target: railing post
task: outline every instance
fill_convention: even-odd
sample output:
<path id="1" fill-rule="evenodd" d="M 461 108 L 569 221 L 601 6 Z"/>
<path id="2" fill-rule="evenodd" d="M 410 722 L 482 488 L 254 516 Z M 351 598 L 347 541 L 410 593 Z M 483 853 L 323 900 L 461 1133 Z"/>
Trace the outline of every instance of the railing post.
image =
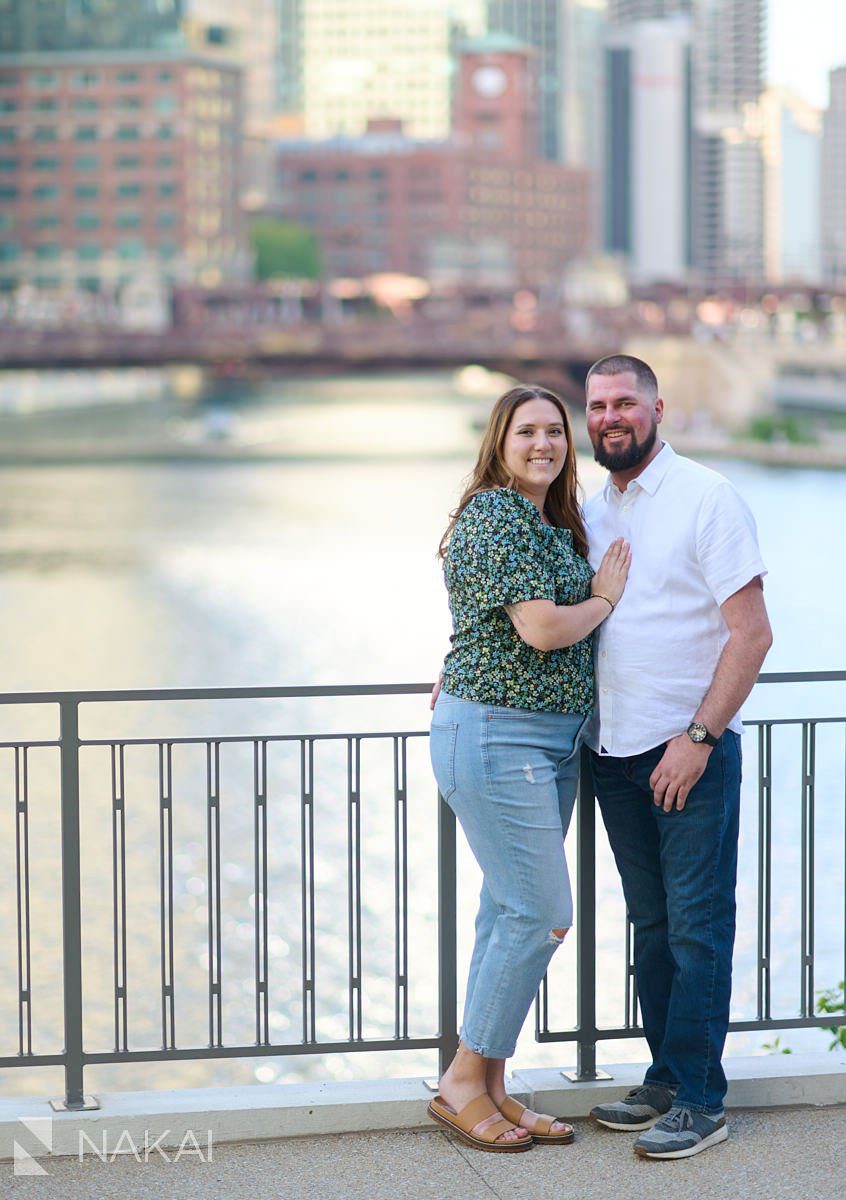
<path id="1" fill-rule="evenodd" d="M 63 974 L 64 1008 L 65 1096 L 64 1101 L 51 1101 L 54 1109 L 77 1110 L 100 1107 L 95 1098 L 83 1095 L 83 1043 L 80 844 L 79 815 L 79 749 L 78 700 L 63 698 L 60 702 L 61 838 L 62 888 Z"/>
<path id="2" fill-rule="evenodd" d="M 457 1008 L 456 922 L 457 916 L 456 893 L 456 822 L 453 812 L 439 793 L 438 798 L 438 933 L 439 955 L 439 1029 L 440 1033 L 439 1074 L 443 1074 L 457 1051 L 458 1043 Z"/>
<path id="3" fill-rule="evenodd" d="M 577 856 L 578 862 L 577 891 L 577 1014 L 578 1030 L 576 1071 L 563 1073 L 574 1082 L 610 1078 L 606 1072 L 596 1070 L 596 916 L 595 801 L 588 749 L 583 745 L 581 752 L 578 804 Z"/>

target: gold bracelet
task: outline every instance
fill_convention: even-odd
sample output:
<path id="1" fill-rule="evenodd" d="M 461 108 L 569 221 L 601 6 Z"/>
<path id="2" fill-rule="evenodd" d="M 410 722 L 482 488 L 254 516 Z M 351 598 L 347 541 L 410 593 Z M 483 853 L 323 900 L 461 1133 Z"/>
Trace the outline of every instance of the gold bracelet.
<path id="1" fill-rule="evenodd" d="M 610 608 L 610 612 L 614 612 L 615 606 L 614 604 L 606 595 L 596 592 L 591 593 L 591 598 L 600 598 L 604 600 L 609 604 Z"/>

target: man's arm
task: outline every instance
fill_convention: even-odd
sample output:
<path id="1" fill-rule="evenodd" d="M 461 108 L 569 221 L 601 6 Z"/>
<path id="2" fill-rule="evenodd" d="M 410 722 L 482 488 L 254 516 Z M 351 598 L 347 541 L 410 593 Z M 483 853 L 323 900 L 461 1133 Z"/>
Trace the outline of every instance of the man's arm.
<path id="1" fill-rule="evenodd" d="M 692 719 L 703 724 L 716 738 L 721 735 L 750 693 L 772 642 L 772 633 L 764 602 L 762 580 L 757 576 L 722 603 L 721 611 L 729 631 L 729 637 L 723 649 L 708 690 Z M 650 777 L 655 803 L 668 811 L 675 805 L 679 810 L 684 808 L 688 794 L 703 773 L 711 750 L 706 744 L 694 744 L 685 732 L 669 741 L 664 754 Z"/>

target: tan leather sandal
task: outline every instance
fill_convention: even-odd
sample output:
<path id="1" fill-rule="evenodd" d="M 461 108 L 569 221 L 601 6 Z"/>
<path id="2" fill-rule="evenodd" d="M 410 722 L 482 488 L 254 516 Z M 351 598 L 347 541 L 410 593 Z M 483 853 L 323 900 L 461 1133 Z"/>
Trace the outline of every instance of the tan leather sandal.
<path id="1" fill-rule="evenodd" d="M 553 1123 L 561 1120 L 544 1114 L 538 1114 L 534 1129 L 529 1132 L 535 1144 L 564 1145 L 572 1143 L 574 1139 L 574 1127 L 565 1122 L 559 1122 L 565 1125 L 565 1130 L 557 1133 L 550 1133 Z M 531 1111 L 511 1096 L 507 1096 L 498 1109 L 503 1116 L 515 1125 L 521 1125 L 520 1118 L 525 1111 Z"/>
<path id="2" fill-rule="evenodd" d="M 429 1104 L 427 1112 L 432 1119 L 454 1134 L 463 1142 L 479 1150 L 498 1153 L 516 1153 L 531 1149 L 534 1143 L 532 1136 L 499 1143 L 496 1139 L 506 1132 L 515 1128 L 514 1124 L 502 1115 L 487 1093 L 482 1093 L 457 1112 L 438 1095 Z M 500 1119 L 494 1122 L 480 1135 L 472 1132 L 475 1126 L 493 1115 L 498 1115 Z"/>

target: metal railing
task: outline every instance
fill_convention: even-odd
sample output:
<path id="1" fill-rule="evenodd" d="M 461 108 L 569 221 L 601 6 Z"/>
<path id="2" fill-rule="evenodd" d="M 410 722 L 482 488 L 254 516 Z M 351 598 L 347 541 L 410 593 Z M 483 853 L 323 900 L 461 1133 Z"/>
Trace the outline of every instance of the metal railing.
<path id="1" fill-rule="evenodd" d="M 438 1050 L 442 1068 L 457 1046 L 457 860 L 454 816 L 437 796 L 419 757 L 426 729 L 203 735 L 80 736 L 81 715 L 113 718 L 131 705 L 295 700 L 302 702 L 424 695 L 430 684 L 376 686 L 29 693 L 0 695 L 0 714 L 14 705 L 58 711 L 58 737 L 1 740 L 13 760 L 15 917 L 18 1052 L 0 1056 L 0 1068 L 61 1066 L 65 1074 L 64 1107 L 75 1109 L 97 1104 L 83 1092 L 85 1067 L 110 1064 L 391 1050 Z M 822 725 L 846 726 L 846 718 L 791 717 L 750 721 L 758 736 L 756 1013 L 731 1022 L 731 1032 L 846 1024 L 846 1015 L 814 1012 L 815 960 L 817 738 Z M 571 1028 L 551 1028 L 549 982 L 545 979 L 536 1006 L 536 1039 L 575 1042 L 578 1079 L 596 1078 L 596 1042 L 639 1036 L 630 931 L 626 930 L 625 1019 L 616 1025 L 598 1023 L 596 975 L 596 831 L 594 794 L 583 771 L 577 808 L 577 1020 Z M 773 1002 L 773 738 L 781 725 L 801 730 L 800 877 L 801 992 L 797 1016 L 776 1013 Z M 58 783 L 60 843 L 56 850 L 56 900 L 61 912 L 61 1022 L 63 1048 L 48 1053 L 34 1049 L 33 956 L 42 953 L 33 934 L 33 868 L 50 857 L 32 835 L 33 813 L 49 829 L 49 798 Z M 207 1045 L 177 1041 L 177 995 L 187 968 L 180 940 L 185 871 L 177 868 L 186 817 L 197 823 L 204 816 L 203 877 L 191 878 L 195 892 L 205 893 L 205 940 L 201 989 L 207 1014 Z M 226 821 L 235 814 L 240 848 L 251 852 L 237 904 L 252 907 L 250 970 L 243 953 L 227 978 L 253 993 L 254 1038 L 226 1038 L 224 966 L 231 952 L 224 853 L 231 837 Z M 155 1025 L 159 1046 L 138 1046 L 130 1035 L 132 883 L 139 857 L 146 866 L 155 837 L 158 874 L 156 893 L 158 952 L 150 941 L 135 979 L 156 972 L 156 1016 L 138 1022 L 148 1041 Z M 345 924 L 346 978 L 332 985 L 345 993 L 345 1019 L 321 1010 L 317 963 L 320 942 Z M 88 1032 L 93 1006 L 102 1018 L 102 995 L 89 1003 L 84 995 L 84 929 L 90 952 L 110 957 L 113 1045 L 103 1048 L 104 1031 Z M 437 964 L 437 980 L 429 980 L 424 956 L 413 974 L 411 944 L 420 935 L 420 904 L 409 904 L 421 887 L 431 887 L 438 903 L 430 961 Z M 112 844 L 83 869 L 89 811 L 108 803 Z M 365 987 L 364 947 L 379 966 L 381 986 L 391 977 L 392 1005 L 381 996 L 374 1037 Z M 274 1037 L 275 994 L 282 981 L 289 988 L 290 1010 L 300 1010 L 300 1036 L 281 1041 Z M 280 908 L 287 937 L 299 945 L 298 990 L 275 950 Z M 378 753 L 386 759 L 387 780 L 364 805 L 363 756 Z M 760 684 L 846 681 L 846 672 L 763 674 Z M 84 892 L 107 887 L 112 931 L 104 933 L 102 905 L 92 904 L 101 932 L 93 932 Z M 245 778 L 224 800 L 223 766 L 237 758 L 252 783 L 248 815 Z M 317 757 L 335 754 L 330 807 L 318 798 Z M 103 785 L 102 755 L 110 767 L 109 800 L 92 798 Z M 345 838 L 338 832 L 338 789 L 344 792 Z M 381 920 L 369 898 L 392 893 Z M 421 977 L 430 1005 L 409 1000 Z M 32 781 L 33 767 L 53 763 L 37 789 Z M 327 958 L 336 969 L 344 954 L 333 940 Z M 412 803 L 411 773 L 428 797 Z M 183 757 L 193 755 L 193 768 L 179 777 Z M 328 831 L 334 841 L 324 855 L 319 838 Z M 127 759 L 141 755 L 148 766 L 140 772 Z M 409 771 L 409 754 L 418 755 L 416 771 Z M 846 975 L 846 912 L 842 964 Z M 422 1019 L 436 1028 L 415 1030 Z"/>

